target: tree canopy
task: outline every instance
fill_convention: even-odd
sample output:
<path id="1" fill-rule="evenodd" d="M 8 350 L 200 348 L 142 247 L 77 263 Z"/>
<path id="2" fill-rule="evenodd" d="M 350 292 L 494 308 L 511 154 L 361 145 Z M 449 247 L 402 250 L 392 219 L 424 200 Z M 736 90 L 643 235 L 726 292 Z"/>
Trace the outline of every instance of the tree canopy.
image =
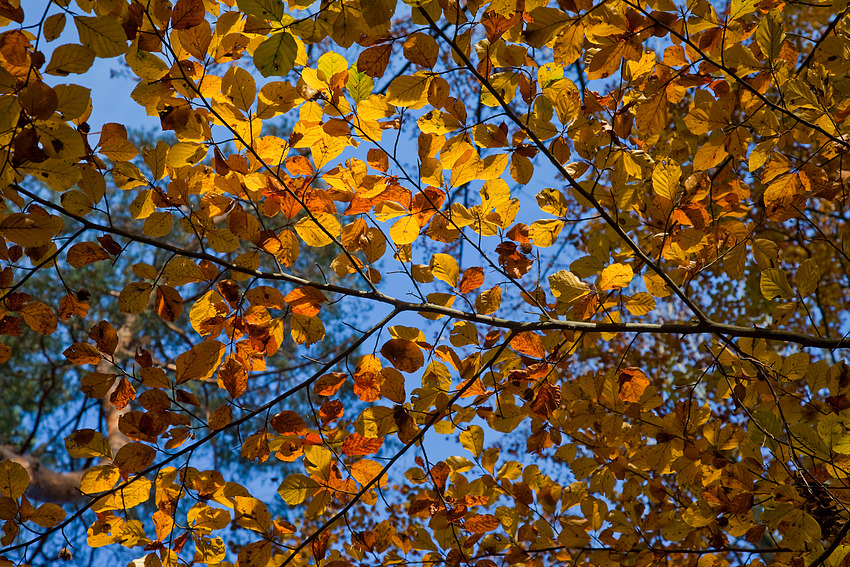
<path id="1" fill-rule="evenodd" d="M 554 0 L 0 0 L 0 380 L 15 413 L 4 413 L 0 469 L 0 566 L 62 560 L 87 563 L 101 547 L 136 566 L 434 565 L 837 566 L 850 562 L 850 369 L 843 356 L 850 344 L 850 234 L 847 187 L 850 138 L 850 25 L 846 0 Z M 91 77 L 99 59 L 135 81 L 130 99 L 111 101 L 108 123 L 93 122 L 93 100 L 106 83 Z M 123 116 L 129 104 L 142 108 L 158 127 L 152 136 L 135 136 Z"/>

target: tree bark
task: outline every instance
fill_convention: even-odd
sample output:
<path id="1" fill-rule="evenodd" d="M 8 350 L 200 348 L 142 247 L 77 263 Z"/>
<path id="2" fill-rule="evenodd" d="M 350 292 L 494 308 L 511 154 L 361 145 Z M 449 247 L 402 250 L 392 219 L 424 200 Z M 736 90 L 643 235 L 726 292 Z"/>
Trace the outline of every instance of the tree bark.
<path id="1" fill-rule="evenodd" d="M 31 479 L 25 495 L 32 500 L 62 504 L 71 503 L 85 499 L 80 490 L 81 480 L 88 468 L 78 471 L 60 472 L 50 469 L 42 463 L 41 459 L 33 455 L 19 454 L 11 446 L 0 446 L 0 460 L 10 460 L 24 467 Z M 118 410 L 109 400 L 115 385 L 101 400 L 101 410 L 106 426 L 106 437 L 113 455 L 122 447 L 129 442 L 128 438 L 118 429 L 119 418 L 127 409 Z M 138 320 L 136 315 L 128 315 L 122 325 L 117 331 L 119 342 L 114 356 L 116 360 L 131 357 L 133 353 L 131 347 L 134 329 Z M 109 373 L 112 369 L 112 363 L 104 359 L 98 365 L 98 372 Z"/>

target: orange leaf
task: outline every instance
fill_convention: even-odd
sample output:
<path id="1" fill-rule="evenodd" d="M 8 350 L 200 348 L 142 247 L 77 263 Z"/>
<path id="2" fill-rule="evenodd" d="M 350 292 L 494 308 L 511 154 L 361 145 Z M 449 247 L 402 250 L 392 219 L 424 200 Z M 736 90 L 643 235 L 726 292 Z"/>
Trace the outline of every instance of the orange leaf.
<path id="1" fill-rule="evenodd" d="M 459 284 L 459 290 L 461 294 L 464 294 L 474 290 L 482 286 L 485 279 L 483 268 L 479 267 L 471 267 L 464 271 L 463 275 Z"/>
<path id="2" fill-rule="evenodd" d="M 156 287 L 156 312 L 162 319 L 169 322 L 173 322 L 177 320 L 183 311 L 183 301 L 178 291 L 171 286 L 161 285 Z"/>
<path id="3" fill-rule="evenodd" d="M 221 367 L 218 374 L 219 384 L 226 389 L 232 398 L 238 398 L 246 390 L 248 379 L 248 375 L 246 370 L 243 365 L 234 358 L 228 357 L 225 362 Z"/>
<path id="4" fill-rule="evenodd" d="M 650 381 L 647 375 L 642 370 L 632 367 L 621 370 L 618 380 L 619 386 L 619 396 L 622 401 L 638 403 Z"/>
<path id="5" fill-rule="evenodd" d="M 320 377 L 314 385 L 313 390 L 316 395 L 325 396 L 330 396 L 335 394 L 342 386 L 347 378 L 347 374 L 340 372 L 333 372 Z"/>
<path id="6" fill-rule="evenodd" d="M 123 376 L 115 390 L 112 393 L 110 397 L 110 402 L 119 410 L 127 406 L 129 401 L 136 398 L 136 390 L 128 380 Z"/>
<path id="7" fill-rule="evenodd" d="M 495 530 L 501 525 L 500 521 L 495 516 L 488 514 L 481 515 L 475 514 L 466 519 L 464 523 L 464 529 L 474 533 L 484 533 Z"/>
<path id="8" fill-rule="evenodd" d="M 527 331 L 519 334 L 512 339 L 510 343 L 511 348 L 522 354 L 535 358 L 543 358 L 545 355 L 545 350 L 542 343 L 541 337 L 537 334 L 531 331 Z"/>
<path id="9" fill-rule="evenodd" d="M 341 449 L 344 454 L 350 456 L 365 455 L 377 453 L 383 445 L 383 438 L 367 438 L 355 432 L 349 435 L 343 442 Z"/>
<path id="10" fill-rule="evenodd" d="M 309 317 L 313 317 L 319 313 L 321 304 L 328 301 L 327 297 L 320 291 L 310 286 L 306 286 L 291 291 L 284 299 L 289 305 L 293 313 L 304 315 Z"/>

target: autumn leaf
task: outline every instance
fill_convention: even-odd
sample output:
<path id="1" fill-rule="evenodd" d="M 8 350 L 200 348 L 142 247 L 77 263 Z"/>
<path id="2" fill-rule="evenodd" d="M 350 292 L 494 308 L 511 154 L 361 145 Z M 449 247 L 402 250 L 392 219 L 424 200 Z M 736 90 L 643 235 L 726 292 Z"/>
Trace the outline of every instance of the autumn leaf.
<path id="1" fill-rule="evenodd" d="M 623 288 L 629 285 L 634 275 L 632 268 L 628 265 L 616 263 L 610 265 L 603 269 L 597 284 L 600 290 L 606 290 Z"/>
<path id="2" fill-rule="evenodd" d="M 371 438 L 365 437 L 355 432 L 348 436 L 344 441 L 340 450 L 345 454 L 350 456 L 363 455 L 367 455 L 377 453 L 383 445 L 383 438 Z"/>
<path id="3" fill-rule="evenodd" d="M 416 344 L 411 341 L 403 339 L 392 339 L 385 343 L 381 350 L 381 354 L 389 360 L 394 367 L 403 372 L 414 372 L 423 366 L 424 362 L 424 356 L 421 350 Z"/>
<path id="4" fill-rule="evenodd" d="M 619 390 L 618 395 L 622 401 L 635 403 L 639 402 L 645 390 L 650 383 L 649 379 L 643 371 L 637 368 L 627 368 L 620 371 L 618 378 Z"/>
<path id="5" fill-rule="evenodd" d="M 210 378 L 218 367 L 225 350 L 225 345 L 215 340 L 208 340 L 194 346 L 189 350 L 178 356 L 176 362 L 176 377 L 178 385 L 193 380 L 206 380 Z"/>

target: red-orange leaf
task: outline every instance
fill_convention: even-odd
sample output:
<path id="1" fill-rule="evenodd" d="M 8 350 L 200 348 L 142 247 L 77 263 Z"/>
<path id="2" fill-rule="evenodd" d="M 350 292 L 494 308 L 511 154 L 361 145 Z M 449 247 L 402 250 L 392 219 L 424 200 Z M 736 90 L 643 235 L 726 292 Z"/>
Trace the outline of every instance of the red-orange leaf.
<path id="1" fill-rule="evenodd" d="M 545 355 L 545 350 L 542 343 L 541 337 L 537 334 L 531 331 L 521 332 L 511 340 L 510 345 L 513 349 L 522 354 L 535 358 L 543 358 Z"/>
<path id="2" fill-rule="evenodd" d="M 646 374 L 642 370 L 633 367 L 621 370 L 618 378 L 619 388 L 619 396 L 622 401 L 638 403 L 650 381 Z"/>
<path id="3" fill-rule="evenodd" d="M 383 445 L 383 438 L 373 438 L 365 437 L 355 432 L 349 435 L 344 441 L 341 449 L 344 454 L 350 456 L 367 455 L 377 453 Z"/>
<path id="4" fill-rule="evenodd" d="M 320 310 L 321 304 L 328 301 L 326 296 L 319 290 L 310 286 L 305 286 L 291 291 L 284 299 L 289 305 L 293 312 L 307 316 L 312 317 L 318 314 Z"/>
<path id="5" fill-rule="evenodd" d="M 483 268 L 479 267 L 472 267 L 465 270 L 459 284 L 459 290 L 461 294 L 464 294 L 474 290 L 482 286 L 485 279 Z"/>

